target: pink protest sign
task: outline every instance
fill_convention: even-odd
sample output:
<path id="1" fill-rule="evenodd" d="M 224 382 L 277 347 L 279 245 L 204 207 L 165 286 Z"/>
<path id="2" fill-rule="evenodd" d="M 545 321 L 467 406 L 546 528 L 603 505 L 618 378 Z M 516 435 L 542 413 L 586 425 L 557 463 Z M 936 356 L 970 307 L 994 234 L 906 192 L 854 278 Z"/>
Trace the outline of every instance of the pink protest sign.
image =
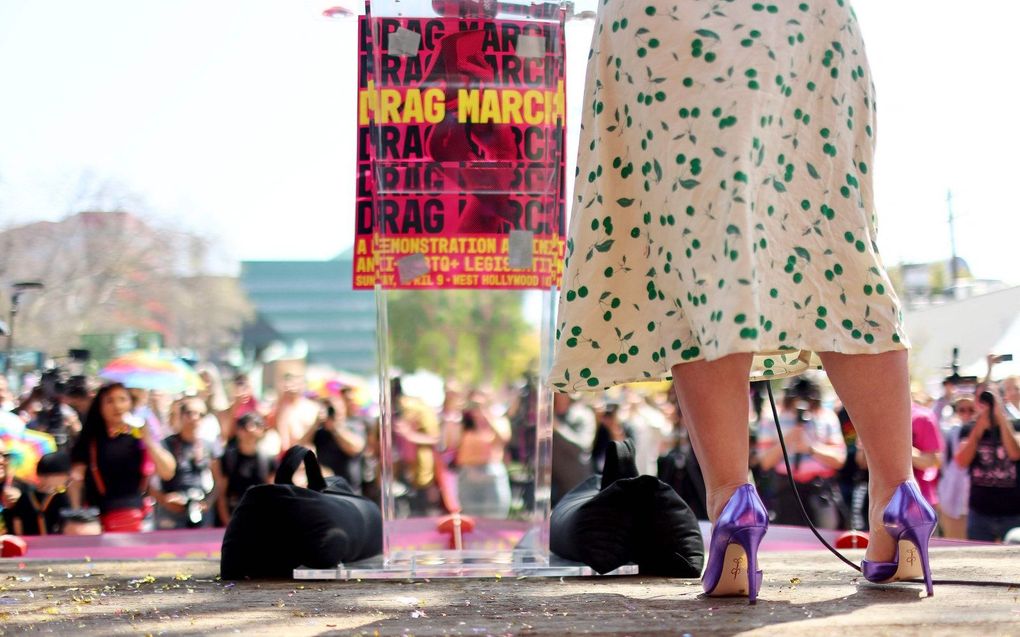
<path id="1" fill-rule="evenodd" d="M 563 248 L 564 202 L 564 127 L 565 113 L 564 36 L 561 22 L 459 17 L 420 18 L 362 18 L 359 27 L 358 158 L 354 288 L 371 288 L 377 281 L 385 288 L 465 288 L 548 289 L 559 284 Z"/>

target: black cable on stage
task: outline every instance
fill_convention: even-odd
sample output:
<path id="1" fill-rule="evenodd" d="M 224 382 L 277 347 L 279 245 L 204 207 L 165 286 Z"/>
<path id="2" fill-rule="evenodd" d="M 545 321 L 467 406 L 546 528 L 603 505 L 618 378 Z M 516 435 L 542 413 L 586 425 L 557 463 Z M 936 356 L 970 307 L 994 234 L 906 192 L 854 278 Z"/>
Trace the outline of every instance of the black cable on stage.
<path id="1" fill-rule="evenodd" d="M 770 382 L 765 382 L 766 387 L 787 472 L 789 481 L 803 517 L 809 528 L 820 542 L 839 559 L 856 571 L 861 572 L 861 567 L 848 559 L 824 539 L 811 520 L 800 496 L 793 474 L 783 435 L 777 408 Z M 957 585 L 1020 588 L 1020 583 L 995 581 L 947 580 L 940 580 L 932 579 L 932 585 Z M 902 580 L 917 583 L 924 583 L 921 579 Z"/>
<path id="2" fill-rule="evenodd" d="M 824 539 L 811 520 L 801 499 L 794 477 L 783 435 L 777 408 L 770 382 L 765 382 L 777 431 L 790 484 L 799 506 L 803 517 L 807 524 L 818 540 L 838 558 L 852 568 L 860 573 L 861 567 L 848 559 Z"/>

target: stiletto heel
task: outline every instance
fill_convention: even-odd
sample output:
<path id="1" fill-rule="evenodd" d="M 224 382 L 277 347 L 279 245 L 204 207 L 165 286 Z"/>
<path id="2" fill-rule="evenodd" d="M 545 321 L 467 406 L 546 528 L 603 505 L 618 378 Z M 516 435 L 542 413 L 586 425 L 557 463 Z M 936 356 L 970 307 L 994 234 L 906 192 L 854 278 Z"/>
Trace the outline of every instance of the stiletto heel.
<path id="1" fill-rule="evenodd" d="M 736 532 L 733 537 L 733 541 L 739 544 L 743 550 L 746 558 L 747 592 L 750 604 L 755 604 L 757 595 L 763 576 L 762 571 L 757 569 L 757 551 L 766 531 L 766 527 L 754 527 Z M 730 572 L 732 573 L 739 568 L 739 564 L 732 566 Z"/>
<path id="2" fill-rule="evenodd" d="M 937 524 L 937 515 L 920 493 L 916 483 L 906 482 L 899 485 L 883 514 L 883 523 L 886 530 L 895 541 L 897 546 L 893 561 L 885 562 L 862 561 L 862 573 L 869 582 L 886 583 L 923 577 L 928 597 L 933 595 L 933 589 L 928 549 L 928 544 Z"/>
<path id="3" fill-rule="evenodd" d="M 906 529 L 904 533 L 905 539 L 911 543 L 917 549 L 923 578 L 928 596 L 933 596 L 933 589 L 930 565 L 928 554 L 928 541 L 934 532 L 935 524 L 928 526 L 922 526 L 914 528 Z"/>
<path id="4" fill-rule="evenodd" d="M 768 525 L 768 515 L 753 485 L 747 484 L 738 488 L 728 501 L 713 528 L 710 542 L 709 557 L 703 578 L 703 587 L 706 594 L 715 597 L 747 595 L 751 604 L 755 604 L 762 579 L 762 572 L 757 569 L 757 551 Z"/>

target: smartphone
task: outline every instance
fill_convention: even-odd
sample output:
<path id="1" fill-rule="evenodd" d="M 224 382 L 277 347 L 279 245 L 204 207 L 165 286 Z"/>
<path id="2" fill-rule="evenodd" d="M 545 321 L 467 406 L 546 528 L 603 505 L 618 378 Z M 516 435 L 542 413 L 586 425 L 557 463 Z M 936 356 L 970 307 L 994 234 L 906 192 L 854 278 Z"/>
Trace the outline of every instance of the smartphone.
<path id="1" fill-rule="evenodd" d="M 1011 354 L 1004 354 L 996 357 L 997 362 L 1008 362 L 1013 360 L 1013 355 Z"/>

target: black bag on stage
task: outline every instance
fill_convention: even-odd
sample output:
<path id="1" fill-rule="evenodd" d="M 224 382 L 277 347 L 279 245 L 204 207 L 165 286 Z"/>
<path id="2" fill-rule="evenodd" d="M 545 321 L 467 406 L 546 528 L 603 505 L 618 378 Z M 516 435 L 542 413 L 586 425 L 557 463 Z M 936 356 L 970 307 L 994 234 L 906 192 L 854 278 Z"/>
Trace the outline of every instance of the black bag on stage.
<path id="1" fill-rule="evenodd" d="M 221 553 L 221 578 L 226 579 L 292 577 L 295 567 L 331 568 L 377 555 L 382 551 L 382 526 L 381 511 L 376 503 L 354 493 L 346 481 L 336 476 L 324 479 L 314 453 L 305 447 L 294 446 L 286 452 L 276 473 L 275 484 L 253 486 L 245 492 L 225 531 Z M 293 486 L 293 474 L 303 461 L 309 488 Z"/>
<path id="2" fill-rule="evenodd" d="M 638 563 L 640 574 L 692 578 L 700 576 L 704 561 L 704 545 L 698 522 L 692 510 L 671 487 L 653 476 L 637 474 L 633 444 L 628 441 L 609 445 L 602 477 L 593 476 L 580 484 L 563 497 L 552 512 L 550 523 L 550 550 L 564 559 L 585 563 L 602 575 L 631 562 Z"/>

